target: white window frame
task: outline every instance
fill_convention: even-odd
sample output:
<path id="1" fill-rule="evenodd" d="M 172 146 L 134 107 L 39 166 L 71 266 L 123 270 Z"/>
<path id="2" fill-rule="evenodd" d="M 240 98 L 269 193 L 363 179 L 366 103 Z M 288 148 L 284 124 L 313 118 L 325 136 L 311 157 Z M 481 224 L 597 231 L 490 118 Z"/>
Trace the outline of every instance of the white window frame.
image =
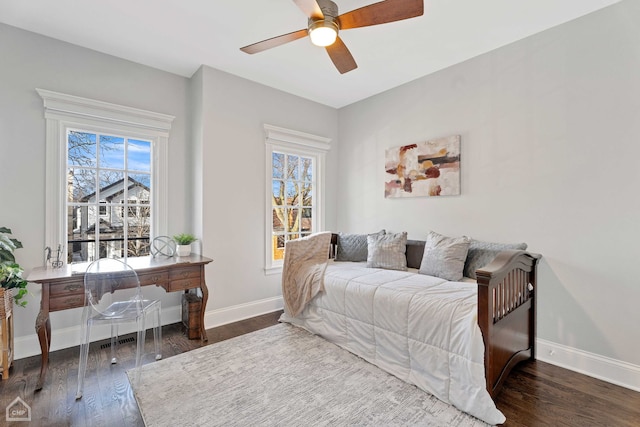
<path id="1" fill-rule="evenodd" d="M 150 239 L 168 232 L 168 138 L 174 116 L 41 89 L 35 89 L 44 102 L 44 116 L 46 123 L 46 146 L 45 245 L 55 250 L 60 244 L 65 255 L 63 261 L 66 265 L 67 221 L 66 203 L 67 191 L 67 131 L 79 129 L 107 133 L 124 134 L 130 136 L 152 141 L 152 214 Z"/>
<path id="2" fill-rule="evenodd" d="M 272 155 L 274 151 L 289 154 L 313 158 L 315 167 L 313 176 L 315 181 L 312 222 L 312 232 L 316 233 L 324 230 L 324 214 L 325 210 L 324 203 L 325 157 L 330 148 L 331 139 L 315 135 L 266 124 L 264 124 L 266 151 L 266 166 L 265 193 L 266 197 L 265 226 L 265 266 L 264 270 L 266 275 L 281 273 L 283 260 L 272 260 L 272 229 L 273 225 L 272 200 Z"/>

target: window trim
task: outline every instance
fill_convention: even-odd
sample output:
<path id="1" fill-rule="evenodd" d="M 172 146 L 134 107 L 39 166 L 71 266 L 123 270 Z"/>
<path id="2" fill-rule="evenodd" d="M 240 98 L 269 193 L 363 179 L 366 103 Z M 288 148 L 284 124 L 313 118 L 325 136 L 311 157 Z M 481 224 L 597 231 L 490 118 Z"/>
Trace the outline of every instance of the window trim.
<path id="1" fill-rule="evenodd" d="M 298 154 L 314 158 L 316 165 L 314 204 L 316 208 L 313 232 L 318 232 L 324 230 L 325 224 L 324 219 L 325 209 L 324 204 L 325 162 L 326 154 L 330 148 L 331 139 L 324 137 L 271 125 L 264 123 L 265 141 L 265 198 L 265 265 L 264 270 L 266 275 L 277 274 L 282 271 L 282 261 L 272 261 L 272 227 L 273 223 L 272 212 L 272 152 L 278 151 L 290 154 Z"/>
<path id="2" fill-rule="evenodd" d="M 168 138 L 174 116 L 139 109 L 37 88 L 37 92 L 43 101 L 46 126 L 45 137 L 46 144 L 45 223 L 45 246 L 56 248 L 61 244 L 66 255 L 67 243 L 66 180 L 66 137 L 68 129 L 81 129 L 124 134 L 130 137 L 137 137 L 151 140 L 153 145 L 152 172 L 152 211 L 151 240 L 155 236 L 166 234 L 168 229 Z M 62 259 L 66 265 L 66 256 Z"/>

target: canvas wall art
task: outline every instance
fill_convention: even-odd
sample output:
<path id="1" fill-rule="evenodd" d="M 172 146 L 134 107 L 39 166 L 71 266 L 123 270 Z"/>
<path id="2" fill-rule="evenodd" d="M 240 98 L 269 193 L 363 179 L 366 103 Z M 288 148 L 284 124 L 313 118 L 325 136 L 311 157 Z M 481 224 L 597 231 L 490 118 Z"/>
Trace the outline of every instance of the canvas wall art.
<path id="1" fill-rule="evenodd" d="M 385 187 L 385 198 L 423 197 L 455 195 L 460 195 L 460 135 L 446 137 L 430 140 L 424 142 L 387 149 L 385 155 L 385 168 L 386 172 Z"/>

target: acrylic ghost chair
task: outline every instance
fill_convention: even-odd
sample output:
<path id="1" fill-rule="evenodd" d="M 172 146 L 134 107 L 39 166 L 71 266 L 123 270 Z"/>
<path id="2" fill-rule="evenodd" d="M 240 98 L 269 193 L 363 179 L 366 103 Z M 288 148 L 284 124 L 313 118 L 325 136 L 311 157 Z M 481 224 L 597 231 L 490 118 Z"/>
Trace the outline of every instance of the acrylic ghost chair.
<path id="1" fill-rule="evenodd" d="M 147 300 L 143 299 L 139 280 L 136 271 L 125 263 L 117 259 L 104 258 L 92 262 L 88 267 L 84 277 L 85 303 L 82 319 L 82 331 L 76 400 L 82 397 L 89 350 L 91 327 L 95 322 L 111 324 L 111 364 L 116 363 L 116 347 L 118 339 L 118 324 L 123 323 L 137 323 L 137 344 L 134 376 L 136 383 L 140 378 L 140 368 L 144 348 L 147 320 L 150 315 L 155 315 L 154 335 L 155 353 L 155 360 L 161 359 L 161 303 L 157 300 Z"/>

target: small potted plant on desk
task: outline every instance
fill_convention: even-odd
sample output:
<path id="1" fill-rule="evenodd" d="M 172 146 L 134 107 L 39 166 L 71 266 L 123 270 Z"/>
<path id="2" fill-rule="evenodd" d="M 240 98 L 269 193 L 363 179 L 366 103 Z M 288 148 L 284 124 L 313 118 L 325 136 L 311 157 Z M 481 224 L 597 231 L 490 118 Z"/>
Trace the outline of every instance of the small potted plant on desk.
<path id="1" fill-rule="evenodd" d="M 191 244 L 197 240 L 194 235 L 190 234 L 183 234 L 174 235 L 173 238 L 176 242 L 177 245 L 176 250 L 176 254 L 179 256 L 189 256 L 191 252 Z"/>

